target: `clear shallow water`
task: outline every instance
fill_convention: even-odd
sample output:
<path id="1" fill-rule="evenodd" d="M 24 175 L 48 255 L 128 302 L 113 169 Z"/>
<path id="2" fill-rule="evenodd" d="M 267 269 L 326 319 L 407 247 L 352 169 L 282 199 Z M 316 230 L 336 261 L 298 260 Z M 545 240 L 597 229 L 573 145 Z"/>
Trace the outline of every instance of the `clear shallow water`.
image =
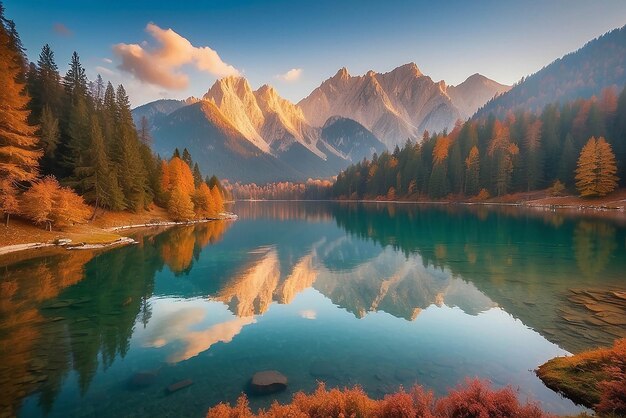
<path id="1" fill-rule="evenodd" d="M 611 341 L 626 334 L 620 305 L 610 292 L 626 290 L 626 230 L 623 224 L 607 220 L 575 218 L 514 208 L 433 207 L 412 205 L 270 202 L 240 203 L 233 209 L 241 219 L 232 223 L 220 222 L 138 234 L 139 245 L 97 254 L 84 252 L 43 255 L 1 267 L 0 415 L 39 416 L 203 416 L 207 408 L 222 400 L 234 401 L 257 370 L 277 369 L 289 377 L 289 390 L 273 396 L 251 398 L 253 407 L 268 406 L 274 398 L 286 402 L 295 390 L 313 391 L 319 379 L 334 387 L 359 384 L 375 398 L 417 382 L 441 394 L 470 375 L 490 379 L 497 387 L 510 384 L 519 389 L 520 398 L 540 401 L 546 410 L 564 414 L 581 410 L 545 387 L 531 370 L 550 358 Z M 193 379 L 194 385 L 168 396 L 165 387 L 184 379 Z"/>

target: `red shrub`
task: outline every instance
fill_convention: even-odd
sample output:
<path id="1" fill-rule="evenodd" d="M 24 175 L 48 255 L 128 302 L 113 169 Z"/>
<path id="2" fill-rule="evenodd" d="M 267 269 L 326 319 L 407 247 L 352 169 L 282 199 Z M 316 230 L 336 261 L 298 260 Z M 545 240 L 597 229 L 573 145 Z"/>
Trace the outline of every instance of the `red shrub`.
<path id="1" fill-rule="evenodd" d="M 509 387 L 499 390 L 491 390 L 488 383 L 475 379 L 467 379 L 465 385 L 450 391 L 448 396 L 437 401 L 435 409 L 437 417 L 456 418 L 521 418 L 540 417 L 545 416 L 536 404 L 520 405 L 514 391 Z"/>
<path id="2" fill-rule="evenodd" d="M 513 390 L 509 388 L 492 391 L 487 383 L 475 379 L 466 381 L 465 385 L 451 391 L 447 397 L 442 398 L 435 403 L 433 393 L 425 390 L 420 386 L 414 386 L 408 393 L 401 389 L 398 393 L 387 395 L 383 400 L 371 400 L 360 387 L 342 390 L 336 389 L 327 390 L 321 382 L 315 392 L 309 395 L 299 392 L 295 394 L 290 404 L 282 405 L 276 402 L 266 411 L 260 410 L 257 416 L 251 413 L 246 397 L 242 395 L 234 407 L 222 403 L 208 410 L 207 418 L 248 418 L 252 417 L 269 418 L 325 418 L 330 417 L 353 418 L 530 418 L 548 417 L 534 404 L 520 405 Z"/>
<path id="3" fill-rule="evenodd" d="M 600 401 L 596 406 L 596 411 L 601 414 L 621 416 L 626 416 L 626 339 L 622 339 L 616 341 L 610 353 L 610 358 L 609 363 L 604 369 L 608 377 L 607 380 L 599 383 L 600 393 Z"/>

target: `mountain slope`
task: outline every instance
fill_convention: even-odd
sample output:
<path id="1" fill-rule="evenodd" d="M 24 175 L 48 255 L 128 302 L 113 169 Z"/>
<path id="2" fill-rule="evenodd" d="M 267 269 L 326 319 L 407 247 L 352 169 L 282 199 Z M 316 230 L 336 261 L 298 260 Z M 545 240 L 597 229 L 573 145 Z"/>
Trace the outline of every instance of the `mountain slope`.
<path id="1" fill-rule="evenodd" d="M 457 87 L 448 88 L 444 81 L 434 82 L 430 77 L 423 75 L 414 63 L 410 63 L 383 74 L 370 71 L 362 76 L 351 76 L 345 68 L 340 69 L 332 78 L 326 80 L 307 97 L 299 102 L 308 123 L 314 126 L 322 126 L 329 117 L 340 116 L 356 120 L 370 130 L 390 148 L 404 143 L 407 138 L 421 138 L 424 130 L 439 131 L 452 128 L 457 120 L 469 117 L 484 102 L 508 87 L 484 78 L 471 78 Z M 458 106 L 453 100 L 459 100 Z"/>
<path id="2" fill-rule="evenodd" d="M 466 118 L 470 117 L 482 106 L 490 100 L 494 98 L 494 95 L 499 95 L 509 91 L 512 87 L 495 82 L 477 73 L 467 78 L 463 83 L 456 86 L 448 86 L 447 93 L 455 105 Z"/>
<path id="3" fill-rule="evenodd" d="M 154 151 L 165 156 L 170 155 L 175 148 L 188 148 L 204 172 L 217 174 L 221 178 L 245 182 L 300 181 L 310 178 L 330 177 L 350 164 L 384 149 L 384 145 L 359 123 L 342 119 L 329 120 L 323 128 L 312 128 L 304 123 L 302 114 L 296 106 L 281 98 L 269 87 L 262 88 L 246 97 L 248 93 L 244 82 L 237 86 L 241 96 L 227 92 L 218 99 L 194 101 L 170 113 L 159 103 L 145 105 L 138 109 L 141 115 L 150 114 Z M 261 112 L 257 113 L 256 124 L 264 136 L 260 136 L 255 127 L 253 116 L 256 108 Z M 246 120 L 245 133 L 236 125 Z M 259 137 L 267 146 L 258 147 L 256 143 Z M 216 102 L 224 106 L 227 116 L 218 107 Z"/>
<path id="4" fill-rule="evenodd" d="M 550 103 L 558 101 L 562 102 L 582 98 L 589 98 L 595 95 L 599 96 L 603 88 L 611 86 L 623 87 L 626 83 L 626 25 L 589 42 L 578 50 L 558 59 L 534 74 L 525 78 L 508 92 L 491 101 L 476 113 L 478 117 L 493 112 L 503 116 L 507 111 L 521 108 L 528 110 L 537 110 Z"/>
<path id="5" fill-rule="evenodd" d="M 144 116 L 148 121 L 149 125 L 152 125 L 154 120 L 161 117 L 166 116 L 186 105 L 185 101 L 181 100 L 162 99 L 139 106 L 132 111 L 134 121 L 137 127 L 141 126 L 141 120 Z"/>
<path id="6" fill-rule="evenodd" d="M 152 133 L 154 151 L 167 156 L 171 154 L 174 148 L 187 148 L 205 172 L 215 174 L 222 178 L 226 178 L 249 182 L 265 182 L 272 181 L 279 177 L 288 180 L 299 180 L 303 175 L 296 170 L 280 161 L 273 156 L 260 150 L 252 144 L 231 124 L 211 102 L 202 101 L 185 107 L 155 121 L 155 126 Z"/>

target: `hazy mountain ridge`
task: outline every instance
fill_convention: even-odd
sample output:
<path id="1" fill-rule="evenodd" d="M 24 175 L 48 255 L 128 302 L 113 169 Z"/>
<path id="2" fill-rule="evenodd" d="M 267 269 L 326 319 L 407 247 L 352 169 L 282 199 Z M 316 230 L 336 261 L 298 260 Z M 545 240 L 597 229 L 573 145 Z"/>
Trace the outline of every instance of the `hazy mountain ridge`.
<path id="1" fill-rule="evenodd" d="M 560 58 L 533 74 L 523 79 L 509 91 L 488 102 L 476 114 L 477 118 L 493 112 L 498 116 L 504 115 L 510 110 L 521 109 L 533 111 L 538 110 L 549 103 L 569 101 L 581 98 L 587 99 L 595 95 L 599 96 L 604 88 L 616 85 L 620 90 L 626 83 L 626 26 L 613 30 L 587 43 L 579 49 Z"/>

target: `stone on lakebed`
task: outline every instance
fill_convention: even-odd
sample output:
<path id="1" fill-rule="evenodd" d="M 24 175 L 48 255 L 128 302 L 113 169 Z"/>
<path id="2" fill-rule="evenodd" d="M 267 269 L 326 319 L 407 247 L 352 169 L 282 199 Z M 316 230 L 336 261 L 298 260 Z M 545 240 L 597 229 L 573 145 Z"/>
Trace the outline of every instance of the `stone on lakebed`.
<path id="1" fill-rule="evenodd" d="M 251 387 L 254 393 L 259 394 L 269 394 L 281 391 L 287 388 L 288 378 L 276 370 L 268 370 L 255 373 L 252 378 L 251 383 Z"/>
<path id="2" fill-rule="evenodd" d="M 177 391 L 189 386 L 193 384 L 193 381 L 190 379 L 185 379 L 170 385 L 167 387 L 166 391 L 169 395 Z"/>

